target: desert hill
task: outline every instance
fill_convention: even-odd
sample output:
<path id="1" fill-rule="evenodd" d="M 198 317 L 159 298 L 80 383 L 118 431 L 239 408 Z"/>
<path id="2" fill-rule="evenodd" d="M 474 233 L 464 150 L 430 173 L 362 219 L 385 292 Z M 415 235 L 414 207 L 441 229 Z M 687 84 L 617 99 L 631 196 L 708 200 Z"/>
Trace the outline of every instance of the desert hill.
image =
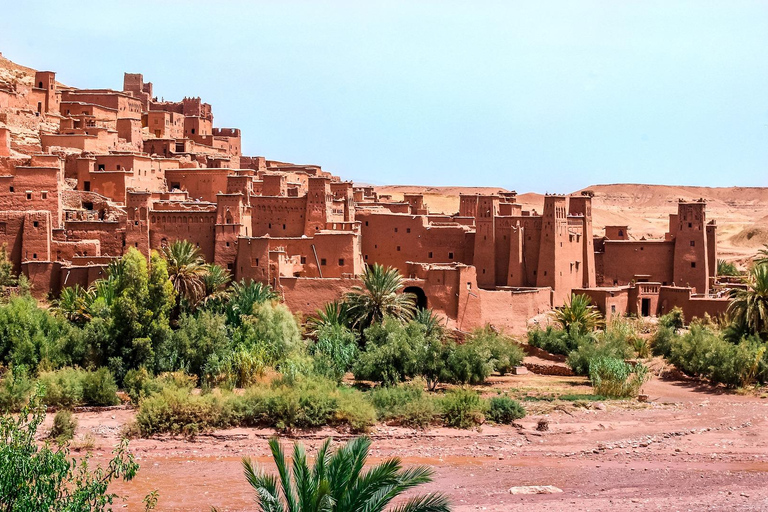
<path id="1" fill-rule="evenodd" d="M 661 238 L 668 229 L 668 214 L 674 213 L 679 199 L 693 200 L 702 198 L 707 202 L 707 218 L 717 220 L 719 234 L 718 241 L 719 257 L 743 263 L 756 253 L 758 249 L 768 242 L 768 187 L 723 187 L 719 188 L 636 184 L 601 184 L 583 188 L 594 192 L 593 209 L 593 221 L 595 233 L 599 234 L 606 225 L 629 225 L 631 237 Z M 505 190 L 487 187 L 443 187 L 381 186 L 375 188 L 379 194 L 391 194 L 395 200 L 401 198 L 403 193 L 423 192 L 427 203 L 432 211 L 447 213 L 458 212 L 459 194 L 488 193 Z M 518 201 L 527 209 L 542 211 L 545 196 L 537 193 L 523 193 L 518 195 Z"/>

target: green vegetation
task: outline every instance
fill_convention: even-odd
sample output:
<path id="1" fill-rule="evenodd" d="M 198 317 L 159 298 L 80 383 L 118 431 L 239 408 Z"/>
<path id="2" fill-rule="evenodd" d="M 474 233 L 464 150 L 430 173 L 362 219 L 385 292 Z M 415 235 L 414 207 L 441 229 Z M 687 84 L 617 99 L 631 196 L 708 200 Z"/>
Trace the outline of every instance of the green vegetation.
<path id="1" fill-rule="evenodd" d="M 716 272 L 717 276 L 739 276 L 740 274 L 736 265 L 732 262 L 728 262 L 722 259 L 718 259 Z"/>
<path id="2" fill-rule="evenodd" d="M 23 406 L 19 415 L 5 415 L 0 418 L 0 509 L 7 512 L 42 510 L 54 512 L 85 512 L 110 510 L 117 495 L 108 491 L 109 485 L 116 480 L 130 481 L 135 475 L 139 468 L 133 457 L 127 450 L 127 442 L 121 442 L 113 453 L 113 457 L 106 468 L 91 469 L 87 458 L 77 461 L 70 457 L 68 445 L 64 443 L 54 450 L 47 444 L 40 445 L 35 441 L 36 434 L 46 415 L 37 395 L 35 393 L 29 403 Z M 67 437 L 74 430 L 71 419 L 64 413 L 56 416 L 54 428 L 59 436 Z"/>
<path id="3" fill-rule="evenodd" d="M 57 443 L 62 444 L 69 441 L 74 437 L 74 433 L 77 427 L 77 421 L 70 410 L 66 409 L 62 409 L 55 414 L 52 427 L 49 434 L 50 438 L 55 439 Z"/>
<path id="4" fill-rule="evenodd" d="M 521 404 L 506 395 L 490 398 L 487 416 L 490 421 L 501 424 L 511 424 L 516 420 L 525 417 L 525 410 Z"/>
<path id="5" fill-rule="evenodd" d="M 293 444 L 292 468 L 289 468 L 284 451 L 276 438 L 270 439 L 269 444 L 278 474 L 277 478 L 268 472 L 254 466 L 250 459 L 243 459 L 243 465 L 246 479 L 254 490 L 259 509 L 264 512 L 314 512 L 338 510 L 383 512 L 390 502 L 408 490 L 431 481 L 433 472 L 427 466 L 418 466 L 405 470 L 397 457 L 364 470 L 371 443 L 367 437 L 353 439 L 332 453 L 329 439 L 320 447 L 313 466 L 308 463 L 305 450 L 300 443 Z M 394 510 L 405 512 L 446 512 L 450 510 L 447 497 L 439 493 L 410 497 Z"/>
<path id="6" fill-rule="evenodd" d="M 604 323 L 602 317 L 595 307 L 591 305 L 591 299 L 585 295 L 580 295 L 572 294 L 568 303 L 554 311 L 554 317 L 557 323 L 566 331 L 581 334 L 585 334 L 593 331 Z"/>
<path id="7" fill-rule="evenodd" d="M 414 295 L 407 293 L 398 293 L 403 287 L 403 278 L 396 269 L 375 264 L 366 266 L 362 277 L 363 287 L 356 286 L 346 295 L 347 313 L 352 325 L 361 332 L 373 325 L 382 323 L 387 316 L 402 321 L 413 319 L 416 308 Z"/>
<path id="8" fill-rule="evenodd" d="M 649 377 L 647 367 L 639 363 L 633 366 L 620 359 L 603 356 L 597 356 L 589 362 L 589 377 L 594 389 L 595 393 L 613 398 L 629 398 L 637 395 L 641 387 Z"/>

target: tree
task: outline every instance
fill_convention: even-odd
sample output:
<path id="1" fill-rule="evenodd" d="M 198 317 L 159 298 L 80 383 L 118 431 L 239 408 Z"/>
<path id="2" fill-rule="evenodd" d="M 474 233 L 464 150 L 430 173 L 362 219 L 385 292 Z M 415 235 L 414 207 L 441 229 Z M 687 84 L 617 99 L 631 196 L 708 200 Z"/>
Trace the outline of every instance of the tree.
<path id="1" fill-rule="evenodd" d="M 227 297 L 226 287 L 231 280 L 231 275 L 229 271 L 218 265 L 210 264 L 206 266 L 206 271 L 203 276 L 204 294 L 202 301 L 204 307 L 211 307 L 216 305 L 217 310 Z"/>
<path id="2" fill-rule="evenodd" d="M 313 317 L 310 317 L 307 321 L 308 330 L 311 335 L 316 335 L 317 331 L 324 327 L 348 327 L 350 322 L 348 307 L 348 303 L 341 301 L 333 301 L 325 304 L 324 309 L 318 309 Z"/>
<path id="3" fill-rule="evenodd" d="M 282 361 L 287 355 L 301 347 L 301 338 L 299 329 L 295 319 L 288 308 L 282 304 L 270 302 L 263 302 L 254 306 L 251 315 L 243 315 L 240 326 L 232 332 L 233 344 L 237 347 L 243 347 L 251 351 L 257 351 L 263 355 L 265 364 L 275 365 Z"/>
<path id="4" fill-rule="evenodd" d="M 13 272 L 13 263 L 9 260 L 5 243 L 0 248 L 0 291 L 9 286 L 16 286 L 17 282 L 17 278 Z"/>
<path id="5" fill-rule="evenodd" d="M 227 324 L 236 327 L 242 323 L 242 316 L 253 314 L 255 305 L 276 300 L 279 298 L 277 294 L 270 286 L 251 280 L 246 281 L 245 279 L 232 284 L 230 296 L 226 309 Z"/>
<path id="6" fill-rule="evenodd" d="M 139 468 L 133 456 L 127 450 L 127 441 L 122 441 L 113 452 L 113 457 L 106 468 L 90 469 L 87 457 L 79 462 L 69 457 L 69 450 L 66 444 L 54 450 L 47 444 L 39 446 L 34 437 L 45 417 L 45 409 L 39 404 L 42 391 L 38 388 L 28 405 L 24 407 L 18 416 L 5 415 L 0 418 L 0 511 L 7 512 L 42 510 L 53 512 L 79 512 L 112 510 L 108 507 L 118 495 L 107 492 L 111 482 L 120 479 L 128 481 L 134 477 Z"/>
<path id="7" fill-rule="evenodd" d="M 765 244 L 764 247 L 759 250 L 757 255 L 755 258 L 754 263 L 757 265 L 768 265 L 768 244 Z"/>
<path id="8" fill-rule="evenodd" d="M 586 334 L 593 331 L 603 324 L 602 317 L 595 307 L 591 305 L 591 299 L 586 295 L 582 294 L 578 295 L 572 293 L 569 302 L 560 308 L 556 309 L 553 313 L 556 321 L 562 326 L 564 330 L 578 334 Z"/>
<path id="9" fill-rule="evenodd" d="M 414 316 L 414 321 L 415 321 L 425 326 L 427 336 L 435 336 L 441 338 L 443 337 L 445 331 L 442 318 L 431 309 L 418 309 Z"/>
<path id="10" fill-rule="evenodd" d="M 53 302 L 53 310 L 71 322 L 81 326 L 85 324 L 90 318 L 90 306 L 95 297 L 95 291 L 91 289 L 86 290 L 77 284 L 75 286 L 63 288 L 60 293 L 59 298 Z"/>
<path id="11" fill-rule="evenodd" d="M 416 310 L 415 295 L 408 293 L 399 293 L 403 286 L 403 279 L 397 269 L 375 264 L 366 266 L 364 274 L 362 278 L 363 286 L 354 286 L 346 296 L 349 314 L 352 321 L 352 325 L 361 331 L 375 323 L 381 323 L 386 316 L 403 321 L 411 320 Z"/>
<path id="12" fill-rule="evenodd" d="M 723 259 L 717 259 L 717 267 L 716 276 L 738 276 L 739 274 L 738 268 L 736 266 L 733 262 L 728 262 Z"/>
<path id="13" fill-rule="evenodd" d="M 768 264 L 755 264 L 748 272 L 743 281 L 746 286 L 742 289 L 732 289 L 730 293 L 731 299 L 728 309 L 728 313 L 735 325 L 740 325 L 751 333 L 759 336 L 764 339 L 768 338 Z"/>
<path id="14" fill-rule="evenodd" d="M 310 352 L 313 357 L 315 369 L 317 373 L 335 381 L 340 382 L 351 367 L 358 354 L 357 338 L 354 332 L 342 325 L 336 324 L 328 324 L 318 328 L 316 332 L 317 341 L 310 348 Z"/>
<path id="15" fill-rule="evenodd" d="M 204 276 L 207 272 L 205 263 L 199 249 L 187 240 L 177 240 L 162 249 L 163 258 L 167 261 L 169 278 L 177 294 L 177 302 L 176 307 L 178 312 L 183 297 L 193 308 L 202 298 L 205 291 Z"/>
<path id="16" fill-rule="evenodd" d="M 308 463 L 306 453 L 302 445 L 295 442 L 293 451 L 292 472 L 288 466 L 284 452 L 276 438 L 270 439 L 269 444 L 278 472 L 277 477 L 254 467 L 250 459 L 243 459 L 243 465 L 246 479 L 256 492 L 256 499 L 262 512 L 342 512 L 382 512 L 396 498 L 408 490 L 432 480 L 433 471 L 424 465 L 403 470 L 400 458 L 393 458 L 364 471 L 371 443 L 367 437 L 359 437 L 352 440 L 333 452 L 329 449 L 332 441 L 326 440 L 319 450 L 313 466 Z M 390 510 L 394 512 L 446 512 L 450 510 L 448 498 L 439 492 L 411 498 L 401 505 Z"/>

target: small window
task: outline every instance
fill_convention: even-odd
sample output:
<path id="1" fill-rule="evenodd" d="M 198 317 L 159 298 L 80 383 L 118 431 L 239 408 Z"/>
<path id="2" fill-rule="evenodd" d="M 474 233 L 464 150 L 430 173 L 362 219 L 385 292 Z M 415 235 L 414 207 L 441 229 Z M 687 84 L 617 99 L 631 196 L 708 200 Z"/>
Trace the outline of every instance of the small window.
<path id="1" fill-rule="evenodd" d="M 365 226 L 368 226 L 369 225 L 368 221 L 365 221 Z"/>
<path id="2" fill-rule="evenodd" d="M 230 242 L 226 242 L 226 247 L 230 247 Z"/>
<path id="3" fill-rule="evenodd" d="M 14 187 L 12 186 L 10 186 L 9 189 L 10 192 L 14 192 Z"/>
<path id="4" fill-rule="evenodd" d="M 406 233 L 410 233 L 411 231 L 410 227 L 409 229 L 408 227 L 406 230 Z"/>
<path id="5" fill-rule="evenodd" d="M 394 229 L 395 234 L 396 233 L 398 232 L 398 228 L 396 226 Z"/>
<path id="6" fill-rule="evenodd" d="M 616 307 L 615 305 L 611 305 L 611 313 L 614 314 L 616 313 Z"/>
<path id="7" fill-rule="evenodd" d="M 37 221 L 33 221 L 33 227 L 37 228 L 39 226 L 39 222 Z"/>
<path id="8" fill-rule="evenodd" d="M 33 259 L 37 259 L 37 253 L 33 253 Z"/>
<path id="9" fill-rule="evenodd" d="M 691 240 L 690 242 L 690 246 L 693 247 L 695 246 L 695 241 Z"/>
<path id="10" fill-rule="evenodd" d="M 396 249 L 398 252 L 401 251 L 401 246 L 397 246 Z"/>
<path id="11" fill-rule="evenodd" d="M 83 190 L 85 191 L 89 191 L 91 190 L 90 181 L 84 181 L 84 186 Z"/>
<path id="12" fill-rule="evenodd" d="M 105 164 L 98 164 L 98 169 L 96 170 L 101 171 L 105 171 Z"/>
<path id="13" fill-rule="evenodd" d="M 47 199 L 48 195 L 47 191 L 43 191 L 42 193 L 41 191 L 41 198 L 43 199 Z"/>
<path id="14" fill-rule="evenodd" d="M 326 260 L 327 259 L 323 258 L 320 260 L 321 266 L 325 266 L 326 264 Z"/>
<path id="15" fill-rule="evenodd" d="M 688 223 L 688 227 L 691 228 L 692 228 L 692 223 Z"/>
<path id="16" fill-rule="evenodd" d="M 368 255 L 364 255 L 364 259 L 367 260 L 368 260 Z"/>
<path id="17" fill-rule="evenodd" d="M 696 262 L 691 262 L 691 268 L 696 268 Z"/>
<path id="18" fill-rule="evenodd" d="M 233 264 L 232 263 L 228 263 L 227 265 L 227 269 L 230 270 L 234 269 L 233 268 Z"/>
<path id="19" fill-rule="evenodd" d="M 448 254 L 448 258 L 452 260 L 454 258 L 454 254 L 453 252 L 449 252 Z"/>
<path id="20" fill-rule="evenodd" d="M 344 266 L 345 260 L 342 258 L 341 257 L 338 261 L 338 265 L 340 266 Z"/>
<path id="21" fill-rule="evenodd" d="M 301 256 L 300 261 L 301 264 L 306 264 L 306 258 L 305 256 Z"/>
<path id="22" fill-rule="evenodd" d="M 429 252 L 428 254 L 428 258 L 431 258 L 429 259 L 433 258 L 433 252 Z"/>
<path id="23" fill-rule="evenodd" d="M 283 224 L 282 227 L 284 231 L 286 228 L 286 224 Z"/>
<path id="24" fill-rule="evenodd" d="M 27 200 L 31 200 L 32 198 L 32 193 L 28 192 L 26 194 L 26 198 Z"/>

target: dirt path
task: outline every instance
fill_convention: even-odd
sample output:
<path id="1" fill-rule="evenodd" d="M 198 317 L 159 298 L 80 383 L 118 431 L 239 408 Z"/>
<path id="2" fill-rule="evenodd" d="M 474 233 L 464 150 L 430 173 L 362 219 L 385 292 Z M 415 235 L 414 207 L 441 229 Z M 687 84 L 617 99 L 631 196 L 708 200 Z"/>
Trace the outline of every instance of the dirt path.
<path id="1" fill-rule="evenodd" d="M 550 432 L 538 432 L 534 429 L 541 415 L 533 414 L 521 422 L 522 428 L 486 426 L 480 431 L 462 431 L 440 428 L 423 432 L 383 425 L 372 432 L 374 461 L 397 455 L 407 464 L 428 464 L 436 470 L 435 482 L 423 489 L 449 493 L 456 511 L 493 510 L 768 510 L 768 399 L 721 393 L 686 383 L 653 379 L 644 389 L 651 401 L 647 404 L 608 403 L 549 413 Z M 130 443 L 142 466 L 136 481 L 114 487 L 131 498 L 127 510 L 141 510 L 140 498 L 154 488 L 160 490 L 159 510 L 207 511 L 214 505 L 221 511 L 255 510 L 253 496 L 242 475 L 240 460 L 244 455 L 268 463 L 266 440 L 274 431 L 254 429 L 231 429 L 200 436 L 193 441 L 167 437 L 135 440 Z M 78 414 L 78 435 L 89 431 L 95 435 L 96 458 L 102 461 L 116 441 L 120 427 L 131 420 L 133 412 L 126 410 Z M 544 495 L 510 495 L 508 488 L 526 485 L 554 485 L 564 492 Z M 329 429 L 298 436 L 309 447 L 314 450 L 326 436 L 349 437 Z M 528 375 L 525 382 L 532 383 L 552 378 Z"/>

